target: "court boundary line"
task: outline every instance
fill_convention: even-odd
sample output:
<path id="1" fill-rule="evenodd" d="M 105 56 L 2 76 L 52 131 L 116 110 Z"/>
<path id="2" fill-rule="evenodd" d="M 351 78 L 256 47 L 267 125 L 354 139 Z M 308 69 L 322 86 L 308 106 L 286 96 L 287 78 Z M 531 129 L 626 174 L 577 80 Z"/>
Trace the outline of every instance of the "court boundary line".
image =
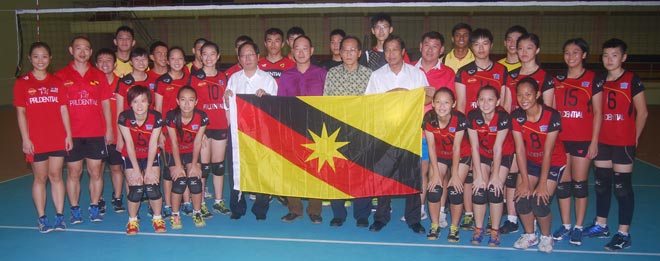
<path id="1" fill-rule="evenodd" d="M 635 159 L 641 162 L 657 169 L 660 170 L 660 166 L 658 166 L 650 162 L 643 160 L 639 158 L 637 158 Z"/>
<path id="2" fill-rule="evenodd" d="M 292 242 L 301 243 L 325 243 L 330 244 L 353 245 L 393 246 L 404 247 L 446 248 L 451 249 L 483 249 L 499 251 L 537 251 L 537 249 L 528 249 L 522 250 L 509 247 L 498 247 L 459 245 L 431 244 L 414 243 L 392 242 L 341 240 L 310 239 L 298 238 L 257 237 L 251 236 L 208 235 L 204 234 L 191 234 L 139 232 L 138 236 L 174 237 L 191 238 L 226 239 L 264 241 Z M 553 250 L 553 252 L 560 253 L 585 254 L 604 255 L 641 256 L 649 256 L 660 257 L 660 253 L 636 252 L 618 252 L 598 251 L 576 250 Z M 96 230 L 84 229 L 75 229 L 67 228 L 66 232 L 90 233 L 95 234 L 110 234 L 125 235 L 125 232 L 121 231 Z M 0 225 L 0 229 L 29 230 L 37 230 L 37 227 L 19 226 L 8 226 Z M 60 233 L 54 231 L 53 233 Z"/>
<path id="3" fill-rule="evenodd" d="M 32 173 L 28 173 L 26 174 L 12 178 L 2 181 L 0 181 L 0 184 L 6 183 L 12 181 L 32 175 Z"/>

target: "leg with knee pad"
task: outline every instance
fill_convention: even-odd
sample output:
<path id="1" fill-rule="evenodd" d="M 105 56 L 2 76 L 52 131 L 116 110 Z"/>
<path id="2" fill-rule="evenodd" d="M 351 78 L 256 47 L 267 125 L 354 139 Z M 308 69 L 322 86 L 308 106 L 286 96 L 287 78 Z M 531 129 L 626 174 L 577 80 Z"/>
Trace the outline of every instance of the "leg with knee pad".
<path id="1" fill-rule="evenodd" d="M 185 177 L 181 177 L 172 182 L 172 193 L 178 194 L 182 194 L 184 193 L 187 186 L 187 178 Z"/>
<path id="2" fill-rule="evenodd" d="M 570 198 L 572 194 L 572 189 L 573 185 L 571 181 L 567 182 L 561 182 L 557 185 L 556 192 L 557 196 L 559 199 L 563 199 Z"/>
<path id="3" fill-rule="evenodd" d="M 533 196 L 530 200 L 531 202 L 532 210 L 535 216 L 538 217 L 544 217 L 548 216 L 551 212 L 550 206 L 549 203 L 544 203 L 543 200 L 538 200 L 538 196 Z"/>
<path id="4" fill-rule="evenodd" d="M 611 194 L 612 181 L 613 177 L 613 170 L 610 168 L 601 168 L 595 167 L 595 191 L 597 196 L 603 195 L 607 195 Z"/>
<path id="5" fill-rule="evenodd" d="M 454 205 L 458 205 L 463 204 L 463 193 L 460 193 L 452 186 L 448 188 L 448 196 L 450 204 Z"/>
<path id="6" fill-rule="evenodd" d="M 532 207 L 531 203 L 530 198 L 521 197 L 516 203 L 515 201 L 515 207 L 517 212 L 522 215 L 528 214 L 532 212 Z"/>
<path id="7" fill-rule="evenodd" d="M 161 199 L 162 195 L 160 190 L 160 186 L 156 184 L 150 184 L 148 185 L 144 185 L 144 188 L 148 199 L 151 200 L 156 200 Z"/>
<path id="8" fill-rule="evenodd" d="M 579 181 L 577 182 L 573 182 L 572 193 L 575 197 L 576 198 L 587 198 L 588 196 L 588 185 L 587 181 Z"/>
<path id="9" fill-rule="evenodd" d="M 614 186 L 614 193 L 616 197 L 619 204 L 619 223 L 622 225 L 630 225 L 632 218 L 634 210 L 634 194 L 632 186 L 632 173 L 615 173 L 613 178 Z"/>
<path id="10" fill-rule="evenodd" d="M 486 204 L 487 202 L 487 195 L 485 189 L 480 188 L 475 192 L 472 195 L 472 200 L 473 204 L 482 205 Z"/>
<path id="11" fill-rule="evenodd" d="M 144 193 L 144 186 L 142 185 L 138 185 L 140 186 L 129 186 L 129 190 L 127 196 L 128 201 L 136 203 L 140 202 Z"/>
<path id="12" fill-rule="evenodd" d="M 442 192 L 442 187 L 438 185 L 439 186 L 436 186 L 431 190 L 427 192 L 427 200 L 431 203 L 436 203 L 440 202 L 442 196 L 443 190 Z"/>
<path id="13" fill-rule="evenodd" d="M 224 176 L 225 172 L 225 167 L 224 162 L 220 162 L 218 163 L 211 163 L 212 171 L 213 175 L 216 176 Z"/>
<path id="14" fill-rule="evenodd" d="M 488 194 L 487 194 L 489 203 L 493 203 L 496 204 L 503 203 L 504 199 L 504 191 L 502 191 L 498 194 L 500 195 L 496 195 L 494 186 L 490 186 L 488 189 Z"/>
<path id="15" fill-rule="evenodd" d="M 203 192 L 202 182 L 199 178 L 195 177 L 189 177 L 187 181 L 188 187 L 190 189 L 190 193 L 195 194 L 199 194 Z"/>
<path id="16" fill-rule="evenodd" d="M 519 175 L 518 171 L 514 173 L 508 173 L 505 182 L 505 186 L 508 188 L 516 188 L 517 178 Z"/>
<path id="17" fill-rule="evenodd" d="M 203 163 L 201 164 L 202 168 L 202 178 L 205 179 L 209 176 L 212 171 L 212 165 L 210 163 L 206 164 Z"/>

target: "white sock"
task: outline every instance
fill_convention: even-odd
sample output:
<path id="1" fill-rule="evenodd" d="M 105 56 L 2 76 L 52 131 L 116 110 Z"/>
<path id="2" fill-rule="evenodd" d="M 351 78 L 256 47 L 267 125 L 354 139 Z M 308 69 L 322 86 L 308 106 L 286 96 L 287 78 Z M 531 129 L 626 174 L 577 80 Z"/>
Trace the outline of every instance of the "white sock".
<path id="1" fill-rule="evenodd" d="M 617 232 L 621 234 L 624 236 L 628 236 L 628 233 L 626 232 L 624 232 L 620 230 Z"/>
<path id="2" fill-rule="evenodd" d="M 441 205 L 440 212 L 444 212 L 443 213 L 445 212 L 445 208 L 446 207 L 442 206 Z"/>
<path id="3" fill-rule="evenodd" d="M 583 226 L 576 226 L 578 225 L 574 226 L 574 228 L 579 230 L 583 230 Z"/>
<path id="4" fill-rule="evenodd" d="M 129 217 L 129 222 L 136 221 L 138 221 L 137 215 L 136 217 Z"/>
<path id="5" fill-rule="evenodd" d="M 603 228 L 604 228 L 608 225 L 605 224 L 602 224 L 598 222 L 595 222 L 595 224 Z"/>
<path id="6" fill-rule="evenodd" d="M 179 216 L 180 214 L 180 212 L 176 211 L 178 212 L 173 212 L 172 215 L 175 216 Z"/>
<path id="7" fill-rule="evenodd" d="M 152 219 L 154 220 L 161 219 L 162 219 L 162 216 L 160 215 L 154 215 Z"/>
<path id="8" fill-rule="evenodd" d="M 564 228 L 568 230 L 570 230 L 571 226 L 571 224 L 563 224 Z"/>
<path id="9" fill-rule="evenodd" d="M 513 223 L 517 224 L 518 219 L 517 216 L 513 215 L 507 215 L 507 220 Z"/>
<path id="10" fill-rule="evenodd" d="M 473 212 L 465 212 L 465 215 L 468 216 L 473 216 Z"/>
<path id="11" fill-rule="evenodd" d="M 218 200 L 217 198 L 215 201 L 215 204 L 219 204 L 219 203 L 224 201 L 221 199 Z"/>

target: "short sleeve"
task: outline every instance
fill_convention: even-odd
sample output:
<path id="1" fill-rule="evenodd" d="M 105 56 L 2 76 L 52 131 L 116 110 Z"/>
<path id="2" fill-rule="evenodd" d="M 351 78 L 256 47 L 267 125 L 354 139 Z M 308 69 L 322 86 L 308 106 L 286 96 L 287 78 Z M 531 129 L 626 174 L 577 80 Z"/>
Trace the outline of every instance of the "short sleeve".
<path id="1" fill-rule="evenodd" d="M 563 130 L 562 129 L 561 122 L 561 117 L 559 113 L 559 112 L 556 111 L 548 108 L 543 108 L 545 109 L 543 110 L 548 109 L 551 114 L 550 118 L 550 122 L 548 124 L 548 132 L 559 131 Z"/>
<path id="2" fill-rule="evenodd" d="M 542 92 L 544 92 L 551 89 L 554 89 L 555 86 L 553 77 L 548 73 L 546 72 L 541 88 Z"/>
<path id="3" fill-rule="evenodd" d="M 124 126 L 126 127 L 130 127 L 127 125 L 128 117 L 128 113 L 130 113 L 130 110 L 126 110 L 128 111 L 121 112 L 118 116 L 118 125 Z"/>
<path id="4" fill-rule="evenodd" d="M 633 97 L 642 92 L 646 89 L 645 88 L 640 78 L 635 74 L 632 79 L 631 85 L 632 84 L 631 96 Z"/>
<path id="5" fill-rule="evenodd" d="M 20 79 L 15 82 L 14 89 L 14 100 L 13 105 L 16 107 L 26 107 L 25 98 L 25 88 L 21 82 L 21 80 Z M 28 76 L 23 76 L 26 77 Z"/>
<path id="6" fill-rule="evenodd" d="M 510 129 L 512 124 L 510 115 L 504 111 L 499 111 L 498 114 L 498 125 L 497 127 L 498 131 L 501 130 Z"/>
<path id="7" fill-rule="evenodd" d="M 602 74 L 596 74 L 593 79 L 592 84 L 592 96 L 602 92 L 604 87 L 605 79 Z"/>
<path id="8" fill-rule="evenodd" d="M 522 132 L 522 126 L 525 122 L 526 120 L 526 116 L 524 115 L 524 111 L 523 111 L 519 108 L 518 108 L 511 114 L 512 122 L 512 130 L 518 132 Z"/>

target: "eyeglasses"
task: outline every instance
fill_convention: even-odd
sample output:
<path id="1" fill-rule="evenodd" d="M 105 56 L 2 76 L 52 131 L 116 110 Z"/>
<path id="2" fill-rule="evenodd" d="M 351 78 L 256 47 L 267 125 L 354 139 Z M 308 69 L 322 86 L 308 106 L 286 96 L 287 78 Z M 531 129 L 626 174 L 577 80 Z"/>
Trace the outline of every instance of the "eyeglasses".
<path id="1" fill-rule="evenodd" d="M 384 25 L 380 24 L 382 25 L 374 25 L 373 28 L 375 30 L 387 30 L 392 26 L 388 25 Z"/>

